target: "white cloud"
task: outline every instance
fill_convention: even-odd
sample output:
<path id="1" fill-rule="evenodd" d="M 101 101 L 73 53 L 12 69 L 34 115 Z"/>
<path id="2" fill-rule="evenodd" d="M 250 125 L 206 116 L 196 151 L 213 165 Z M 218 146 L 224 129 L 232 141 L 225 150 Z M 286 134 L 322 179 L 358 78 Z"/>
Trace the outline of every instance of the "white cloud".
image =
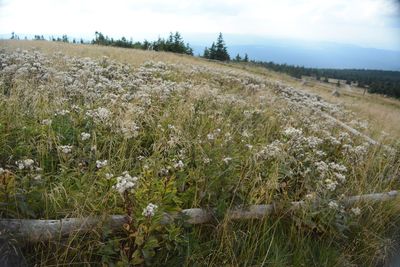
<path id="1" fill-rule="evenodd" d="M 177 30 L 185 33 L 215 33 L 220 32 L 238 34 L 250 34 L 254 35 L 341 42 L 361 45 L 395 49 L 400 50 L 400 13 L 399 4 L 394 0 L 332 0 L 328 1 L 314 0 L 265 0 L 171 0 L 167 1 L 159 0 L 116 0 L 112 1 L 94 0 L 65 0 L 61 1 L 47 0 L 0 0 L 0 33 L 8 33 L 13 32 L 29 34 L 48 34 L 91 35 L 97 30 L 116 37 L 124 35 L 136 38 L 147 38 L 151 39 L 158 35 L 164 35 L 171 31 Z"/>

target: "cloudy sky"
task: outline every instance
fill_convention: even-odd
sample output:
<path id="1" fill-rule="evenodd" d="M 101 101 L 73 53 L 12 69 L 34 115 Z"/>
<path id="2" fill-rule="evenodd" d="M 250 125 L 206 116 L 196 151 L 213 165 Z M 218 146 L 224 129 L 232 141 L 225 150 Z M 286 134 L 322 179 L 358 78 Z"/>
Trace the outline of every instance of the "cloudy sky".
<path id="1" fill-rule="evenodd" d="M 117 38 L 122 36 L 133 37 L 134 40 L 153 39 L 160 35 L 165 36 L 171 31 L 179 31 L 183 34 L 214 34 L 220 32 L 241 36 L 245 39 L 247 35 L 277 38 L 285 38 L 353 44 L 361 46 L 400 50 L 400 0 L 237 0 L 115 0 L 111 1 L 95 0 L 0 0 L 0 34 L 8 34 L 14 31 L 18 34 L 41 34 L 48 35 L 65 33 L 71 36 L 91 38 L 96 30 Z"/>

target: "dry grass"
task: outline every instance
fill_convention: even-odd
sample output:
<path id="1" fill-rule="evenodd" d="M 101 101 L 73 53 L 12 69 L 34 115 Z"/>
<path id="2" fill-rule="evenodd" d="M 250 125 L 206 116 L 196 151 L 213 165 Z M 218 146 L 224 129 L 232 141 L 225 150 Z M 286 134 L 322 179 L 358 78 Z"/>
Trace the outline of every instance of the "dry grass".
<path id="1" fill-rule="evenodd" d="M 305 84 L 300 80 L 291 77 L 285 74 L 273 72 L 260 67 L 248 66 L 236 66 L 252 72 L 267 76 L 273 79 L 280 80 L 296 88 L 319 95 L 325 100 L 332 103 L 337 103 L 354 112 L 359 117 L 370 122 L 370 129 L 373 133 L 373 137 L 378 139 L 381 138 L 382 131 L 387 133 L 395 139 L 400 138 L 400 101 L 395 99 L 376 94 L 364 93 L 363 88 L 354 88 L 350 89 L 340 88 L 341 97 L 337 97 L 333 96 L 332 93 L 336 86 L 328 84 L 322 82 L 312 81 Z"/>
<path id="2" fill-rule="evenodd" d="M 285 74 L 275 72 L 259 67 L 249 65 L 227 64 L 223 64 L 185 55 L 162 52 L 146 51 L 134 49 L 128 49 L 112 47 L 92 46 L 77 44 L 69 44 L 57 42 L 37 41 L 16 41 L 6 40 L 0 41 L 1 47 L 8 49 L 18 47 L 22 49 L 29 49 L 34 47 L 40 51 L 53 53 L 59 51 L 72 56 L 98 58 L 106 56 L 123 63 L 127 63 L 134 66 L 138 66 L 149 60 L 158 61 L 162 61 L 168 63 L 181 63 L 194 64 L 206 66 L 219 66 L 223 68 L 230 68 L 239 69 L 266 77 L 270 79 L 280 80 L 294 87 L 319 95 L 329 102 L 342 104 L 348 109 L 354 112 L 361 118 L 370 121 L 370 128 L 374 138 L 380 139 L 383 131 L 387 133 L 395 139 L 400 137 L 400 101 L 392 98 L 387 98 L 383 96 L 367 93 L 363 96 L 363 89 L 359 88 L 354 88 L 351 90 L 341 89 L 341 97 L 332 96 L 333 86 L 319 82 L 309 82 L 305 85 L 300 81 Z"/>

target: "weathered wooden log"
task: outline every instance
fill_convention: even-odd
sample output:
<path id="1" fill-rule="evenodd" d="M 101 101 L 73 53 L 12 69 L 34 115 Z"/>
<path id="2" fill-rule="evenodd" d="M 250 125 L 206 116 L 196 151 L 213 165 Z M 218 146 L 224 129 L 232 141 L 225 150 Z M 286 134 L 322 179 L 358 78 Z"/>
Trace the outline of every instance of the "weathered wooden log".
<path id="1" fill-rule="evenodd" d="M 351 133 L 357 136 L 359 136 L 363 138 L 369 143 L 373 145 L 378 145 L 379 143 L 373 139 L 368 136 L 349 126 L 341 121 L 326 113 L 322 112 L 319 113 L 325 118 L 337 124 Z"/>
<path id="2" fill-rule="evenodd" d="M 124 224 L 129 222 L 129 217 L 122 215 L 113 215 L 105 218 L 99 217 L 71 218 L 56 220 L 36 220 L 14 219 L 0 219 L 0 234 L 11 234 L 13 237 L 22 239 L 29 242 L 41 242 L 76 233 L 81 233 L 88 232 L 101 225 L 103 225 L 113 230 L 121 229 Z M 212 221 L 215 215 L 215 211 L 196 208 L 183 210 L 179 213 L 173 214 L 169 214 L 165 213 L 160 224 L 167 224 L 172 222 L 178 218 L 184 218 L 188 224 L 200 224 Z M 267 204 L 265 205 L 254 205 L 244 208 L 235 208 L 227 211 L 226 218 L 230 220 L 261 219 L 275 212 L 277 207 L 273 204 Z M 368 194 L 348 197 L 340 201 L 344 206 L 351 206 L 358 202 L 381 202 L 394 199 L 399 195 L 399 191 L 391 191 L 389 192 Z M 289 204 L 291 210 L 297 210 L 310 204 L 306 201 L 296 201 Z M 312 205 L 319 205 L 315 201 Z"/>

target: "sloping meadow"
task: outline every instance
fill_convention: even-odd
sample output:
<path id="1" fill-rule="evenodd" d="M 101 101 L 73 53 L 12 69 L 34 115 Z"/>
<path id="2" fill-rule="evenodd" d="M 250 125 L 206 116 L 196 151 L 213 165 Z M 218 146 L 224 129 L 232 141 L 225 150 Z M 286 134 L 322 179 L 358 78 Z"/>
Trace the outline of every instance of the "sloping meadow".
<path id="1" fill-rule="evenodd" d="M 177 266 L 182 265 L 320 266 L 370 266 L 385 262 L 396 240 L 396 225 L 399 221 L 398 201 L 381 204 L 359 203 L 351 208 L 340 203 L 345 196 L 394 190 L 399 188 L 399 142 L 388 137 L 380 140 L 388 146 L 368 144 L 363 138 L 352 135 L 321 115 L 325 113 L 368 135 L 369 125 L 341 107 L 325 102 L 319 97 L 288 87 L 283 83 L 224 66 L 207 66 L 148 62 L 137 68 L 105 58 L 99 60 L 72 57 L 62 53 L 48 54 L 17 49 L 0 51 L 0 214 L 1 218 L 48 219 L 126 214 L 132 218 L 119 232 L 112 232 L 101 226 L 83 236 L 73 235 L 38 244 L 26 244 L 22 241 L 9 244 L 21 250 L 28 264 L 145 265 Z M 204 225 L 188 225 L 183 219 L 168 225 L 160 225 L 163 214 L 193 208 L 215 209 L 215 220 Z M 282 208 L 271 216 L 261 220 L 228 221 L 224 215 L 229 208 L 274 203 Z M 296 212 L 285 208 L 290 202 L 301 200 L 311 204 Z M 6 229 L 0 229 L 2 235 L 6 235 Z"/>

